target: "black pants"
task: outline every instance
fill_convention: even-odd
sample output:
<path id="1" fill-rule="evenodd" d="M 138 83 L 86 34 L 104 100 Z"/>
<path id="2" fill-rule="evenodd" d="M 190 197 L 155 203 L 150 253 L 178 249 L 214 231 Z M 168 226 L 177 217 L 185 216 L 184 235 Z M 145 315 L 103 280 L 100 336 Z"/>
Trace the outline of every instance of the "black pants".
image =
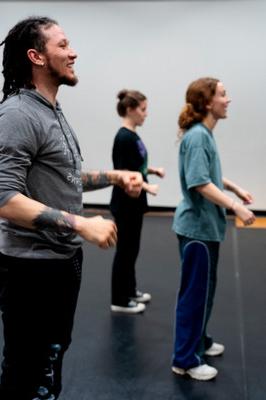
<path id="1" fill-rule="evenodd" d="M 24 400 L 41 399 L 57 399 L 61 390 L 61 374 L 63 354 L 70 344 L 74 317 L 80 286 L 82 259 L 82 252 L 80 248 L 74 257 L 68 260 L 22 259 L 0 255 L 0 301 L 4 330 L 4 346 L 1 382 L 1 400 L 18 399 Z"/>
<path id="2" fill-rule="evenodd" d="M 139 252 L 141 233 L 143 218 L 143 212 L 136 213 L 131 213 L 119 215 L 114 215 L 115 220 L 118 230 L 118 240 L 112 268 L 112 304 L 115 305 L 126 306 L 131 298 L 136 295 L 136 283 L 135 264 Z"/>

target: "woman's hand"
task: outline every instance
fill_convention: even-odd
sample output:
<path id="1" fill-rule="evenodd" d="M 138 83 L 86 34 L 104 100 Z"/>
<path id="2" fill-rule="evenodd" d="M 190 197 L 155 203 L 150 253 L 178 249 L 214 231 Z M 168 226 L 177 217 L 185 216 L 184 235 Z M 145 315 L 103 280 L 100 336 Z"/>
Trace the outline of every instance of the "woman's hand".
<path id="1" fill-rule="evenodd" d="M 238 187 L 235 192 L 235 193 L 243 202 L 243 204 L 252 204 L 253 202 L 253 198 L 251 194 L 247 191 L 239 187 Z"/>
<path id="2" fill-rule="evenodd" d="M 148 173 L 151 174 L 153 174 L 161 178 L 163 178 L 165 175 L 165 171 L 163 167 L 149 167 L 148 169 Z"/>
<path id="3" fill-rule="evenodd" d="M 248 208 L 241 204 L 236 202 L 233 202 L 232 209 L 237 217 L 239 217 L 241 221 L 242 221 L 244 225 L 250 225 L 254 223 L 256 218 L 253 212 L 248 209 Z"/>
<path id="4" fill-rule="evenodd" d="M 146 182 L 143 182 L 142 188 L 148 193 L 155 196 L 157 195 L 159 189 L 159 185 L 155 184 L 150 184 Z"/>

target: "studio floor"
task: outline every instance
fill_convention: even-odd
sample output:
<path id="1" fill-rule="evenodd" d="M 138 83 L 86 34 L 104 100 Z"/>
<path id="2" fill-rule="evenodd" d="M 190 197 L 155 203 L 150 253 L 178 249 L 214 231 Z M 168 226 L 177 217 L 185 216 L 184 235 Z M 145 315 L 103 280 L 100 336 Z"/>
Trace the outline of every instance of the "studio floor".
<path id="1" fill-rule="evenodd" d="M 223 356 L 207 360 L 220 371 L 215 381 L 201 382 L 175 375 L 170 371 L 173 342 L 174 313 L 180 268 L 178 258 L 177 240 L 171 229 L 172 215 L 153 214 L 145 216 L 142 238 L 142 246 L 137 266 L 138 287 L 152 293 L 152 301 L 143 315 L 126 315 L 112 314 L 110 310 L 110 287 L 111 267 L 114 250 L 102 250 L 90 244 L 84 244 L 84 255 L 83 278 L 73 334 L 73 342 L 65 358 L 64 371 L 64 389 L 59 400 L 266 400 L 266 288 L 266 230 L 261 226 L 252 229 L 236 227 L 233 219 L 229 220 L 226 238 L 221 248 L 217 294 L 209 330 L 216 340 L 225 344 L 226 349 Z M 0 330 L 0 345 L 2 346 L 2 329 Z"/>

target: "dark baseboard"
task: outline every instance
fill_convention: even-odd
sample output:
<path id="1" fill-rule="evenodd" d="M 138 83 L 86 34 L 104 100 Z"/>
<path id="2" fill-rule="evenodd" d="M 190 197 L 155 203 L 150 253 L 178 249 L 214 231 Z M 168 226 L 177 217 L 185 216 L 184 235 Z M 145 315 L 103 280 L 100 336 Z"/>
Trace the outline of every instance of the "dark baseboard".
<path id="1" fill-rule="evenodd" d="M 150 206 L 149 208 L 149 212 L 157 212 L 162 213 L 160 212 L 172 213 L 170 212 L 174 213 L 175 209 L 175 207 L 159 206 Z M 109 211 L 109 204 L 89 204 L 85 203 L 84 205 L 83 203 L 84 209 L 89 210 L 87 209 L 94 210 L 105 210 Z M 266 216 L 266 210 L 252 210 L 255 214 L 257 216 Z M 233 215 L 233 212 L 229 210 L 227 212 L 228 215 Z"/>
<path id="2" fill-rule="evenodd" d="M 153 206 L 149 206 L 149 211 L 154 212 L 173 212 L 175 211 L 175 207 L 171 207 Z M 83 204 L 85 210 L 86 209 L 96 209 L 109 210 L 109 205 L 107 204 Z"/>

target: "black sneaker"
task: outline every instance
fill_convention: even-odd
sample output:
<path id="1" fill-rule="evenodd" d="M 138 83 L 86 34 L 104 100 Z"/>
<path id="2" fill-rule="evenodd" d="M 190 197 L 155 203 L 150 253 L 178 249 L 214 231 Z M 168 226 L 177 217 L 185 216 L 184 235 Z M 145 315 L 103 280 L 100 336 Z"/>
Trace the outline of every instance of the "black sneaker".
<path id="1" fill-rule="evenodd" d="M 114 312 L 126 313 L 130 314 L 143 313 L 146 307 L 145 304 L 136 302 L 137 301 L 131 300 L 130 300 L 126 306 L 112 305 L 111 306 L 111 310 Z"/>

